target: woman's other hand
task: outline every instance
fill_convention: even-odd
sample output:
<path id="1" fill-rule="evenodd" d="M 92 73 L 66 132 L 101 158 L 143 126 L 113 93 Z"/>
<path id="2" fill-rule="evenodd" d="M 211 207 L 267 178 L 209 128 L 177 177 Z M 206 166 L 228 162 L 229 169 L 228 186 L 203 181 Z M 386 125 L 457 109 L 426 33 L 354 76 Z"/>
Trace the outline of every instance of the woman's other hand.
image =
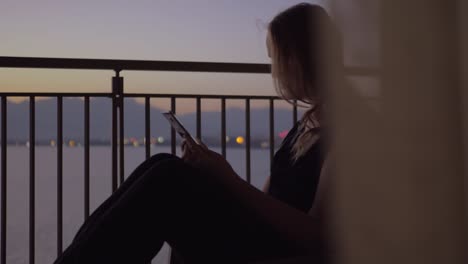
<path id="1" fill-rule="evenodd" d="M 182 150 L 183 152 L 182 159 L 193 166 L 202 170 L 214 176 L 223 178 L 224 177 L 239 177 L 235 172 L 232 167 L 224 157 L 218 153 L 211 150 L 203 143 L 199 140 L 197 140 L 198 144 L 190 141 L 184 140 L 182 143 Z"/>

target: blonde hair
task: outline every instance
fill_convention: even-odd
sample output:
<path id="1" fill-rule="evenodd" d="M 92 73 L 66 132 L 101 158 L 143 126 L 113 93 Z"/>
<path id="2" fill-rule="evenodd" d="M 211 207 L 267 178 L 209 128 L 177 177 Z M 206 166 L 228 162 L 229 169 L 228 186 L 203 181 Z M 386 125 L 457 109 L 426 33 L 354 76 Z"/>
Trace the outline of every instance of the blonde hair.
<path id="1" fill-rule="evenodd" d="M 278 95 L 293 105 L 309 108 L 301 118 L 297 137 L 291 149 L 293 160 L 296 161 L 308 151 L 318 139 L 321 116 L 321 110 L 323 105 L 322 94 L 329 84 L 330 70 L 334 70 L 337 65 L 342 65 L 341 41 L 338 32 L 327 13 L 322 7 L 306 3 L 302 3 L 287 9 L 279 14 L 268 25 L 271 54 L 273 80 Z"/>

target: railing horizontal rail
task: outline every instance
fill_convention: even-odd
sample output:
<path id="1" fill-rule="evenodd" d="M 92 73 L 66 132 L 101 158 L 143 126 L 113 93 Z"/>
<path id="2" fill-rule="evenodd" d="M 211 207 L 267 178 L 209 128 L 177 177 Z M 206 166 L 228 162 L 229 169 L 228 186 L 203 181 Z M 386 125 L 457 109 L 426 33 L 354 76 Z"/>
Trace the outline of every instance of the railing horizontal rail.
<path id="1" fill-rule="evenodd" d="M 199 94 L 149 94 L 129 93 L 125 93 L 124 95 L 129 98 L 144 97 L 149 96 L 147 97 L 159 98 L 176 97 L 179 99 L 194 99 L 198 98 L 209 99 L 239 99 L 239 100 L 248 98 L 253 100 L 257 99 L 258 100 L 279 99 L 279 97 L 275 96 L 271 96 L 267 95 L 263 96 L 253 95 L 217 95 L 205 94 L 207 95 Z"/>
<path id="2" fill-rule="evenodd" d="M 270 73 L 270 65 L 258 63 L 238 63 L 216 62 L 173 61 L 126 60 L 102 59 L 85 59 L 63 58 L 20 57 L 0 56 L 0 68 L 21 68 L 64 69 L 108 70 L 113 70 L 160 71 L 189 72 L 202 72 L 225 73 L 254 73 L 263 74 Z M 379 71 L 376 67 L 348 66 L 345 68 L 346 74 L 355 75 L 377 75 Z"/>
<path id="3" fill-rule="evenodd" d="M 264 95 L 266 96 L 250 95 L 217 95 L 205 94 L 207 95 L 199 94 L 162 94 L 140 93 L 124 93 L 125 98 L 151 97 L 149 98 L 168 98 L 175 97 L 185 99 L 194 99 L 198 98 L 209 99 L 239 99 L 239 100 L 248 98 L 255 100 L 259 100 L 280 99 L 276 96 L 272 96 Z M 111 93 L 79 93 L 47 92 L 0 92 L 0 96 L 15 97 L 27 97 L 31 96 L 40 97 L 58 97 L 56 96 L 67 97 L 111 97 L 114 95 Z"/>
<path id="4" fill-rule="evenodd" d="M 31 96 L 40 97 L 55 97 L 59 96 L 66 97 L 83 97 L 87 96 L 94 97 L 112 97 L 112 93 L 93 93 L 79 92 L 81 93 L 68 92 L 62 93 L 64 92 L 0 92 L 0 95 L 8 97 L 27 97 Z"/>
<path id="5" fill-rule="evenodd" d="M 81 59 L 59 58 L 44 58 L 22 57 L 0 57 L 0 67 L 19 68 L 43 68 L 66 69 L 78 69 L 101 70 L 127 70 L 150 71 L 155 71 L 210 72 L 243 73 L 269 73 L 270 69 L 268 64 L 240 63 L 201 62 L 181 61 L 156 61 L 134 60 L 120 60 L 98 59 Z"/>

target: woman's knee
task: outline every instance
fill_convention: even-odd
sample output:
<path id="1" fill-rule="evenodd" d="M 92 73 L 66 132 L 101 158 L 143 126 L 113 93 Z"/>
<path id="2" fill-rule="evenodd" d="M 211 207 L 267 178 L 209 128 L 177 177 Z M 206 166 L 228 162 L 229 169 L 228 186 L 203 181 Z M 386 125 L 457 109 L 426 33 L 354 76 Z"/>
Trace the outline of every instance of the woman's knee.
<path id="1" fill-rule="evenodd" d="M 159 154 L 152 155 L 147 161 L 151 163 L 157 162 L 165 160 L 180 159 L 180 158 L 175 155 L 168 153 L 157 153 Z"/>
<path id="2" fill-rule="evenodd" d="M 174 155 L 168 154 L 155 154 L 157 155 L 153 156 L 155 158 L 155 162 L 152 163 L 151 167 L 147 170 L 147 174 L 153 174 L 151 175 L 158 174 L 164 175 L 167 174 L 173 174 L 181 170 L 184 170 L 187 165 L 182 159 Z"/>
<path id="3" fill-rule="evenodd" d="M 197 170 L 178 157 L 174 156 L 167 158 L 169 156 L 164 156 L 167 157 L 154 163 L 145 173 L 145 178 L 150 178 L 149 181 L 153 181 L 156 183 L 164 185 L 176 184 L 177 185 L 181 183 L 186 181 L 185 179 L 189 179 L 193 178 L 198 173 Z"/>
<path id="4" fill-rule="evenodd" d="M 139 175 L 135 177 L 139 178 L 140 177 L 148 171 L 152 169 L 154 170 L 154 167 L 157 167 L 159 164 L 164 163 L 168 161 L 177 161 L 181 160 L 180 158 L 172 154 L 166 153 L 158 153 L 145 160 L 140 166 L 139 165 L 133 173 Z"/>
<path id="5" fill-rule="evenodd" d="M 177 160 L 181 159 L 174 155 L 166 153 L 159 153 L 152 156 L 144 161 L 137 167 L 134 170 L 127 178 L 125 181 L 113 195 L 114 197 L 118 197 L 128 190 L 132 186 L 138 181 L 151 169 L 158 164 L 165 161 L 172 160 Z"/>

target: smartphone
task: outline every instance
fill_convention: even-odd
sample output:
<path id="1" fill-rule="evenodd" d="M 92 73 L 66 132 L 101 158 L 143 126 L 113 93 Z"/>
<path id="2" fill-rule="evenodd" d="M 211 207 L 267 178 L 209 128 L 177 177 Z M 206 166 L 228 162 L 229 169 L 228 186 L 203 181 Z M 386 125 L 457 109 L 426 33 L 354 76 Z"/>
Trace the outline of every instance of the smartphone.
<path id="1" fill-rule="evenodd" d="M 164 117 L 168 120 L 170 124 L 181 137 L 186 140 L 190 143 L 192 143 L 196 144 L 196 142 L 189 132 L 187 130 L 177 118 L 173 112 L 169 111 L 169 112 L 162 113 Z"/>

